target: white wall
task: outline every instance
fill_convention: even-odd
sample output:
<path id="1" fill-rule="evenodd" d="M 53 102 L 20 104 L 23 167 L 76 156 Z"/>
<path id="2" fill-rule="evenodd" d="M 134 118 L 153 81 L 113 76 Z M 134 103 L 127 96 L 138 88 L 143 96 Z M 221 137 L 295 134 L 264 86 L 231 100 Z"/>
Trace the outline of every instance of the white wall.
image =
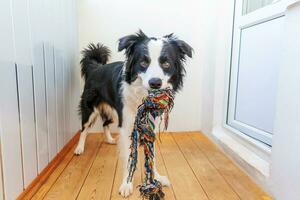
<path id="1" fill-rule="evenodd" d="M 288 9 L 285 19 L 284 46 L 282 51 L 284 60 L 280 69 L 280 75 L 278 87 L 277 110 L 274 132 L 274 138 L 272 151 L 271 174 L 270 180 L 271 178 L 272 189 L 275 197 L 279 200 L 289 199 L 290 200 L 300 200 L 300 192 L 299 188 L 300 182 L 300 147 L 300 131 L 299 127 L 300 115 L 300 91 L 299 93 L 300 84 L 299 73 L 300 75 L 299 58 L 300 34 L 300 2 L 299 2 Z"/>
<path id="2" fill-rule="evenodd" d="M 219 44 L 223 49 L 227 43 L 222 40 L 224 36 L 226 39 L 226 33 L 224 34 L 223 30 L 218 31 L 218 25 L 221 25 L 220 20 L 223 21 L 222 17 L 222 11 L 221 7 L 225 7 L 225 11 L 229 6 L 230 8 L 230 3 L 221 3 L 218 1 L 207 1 L 207 12 L 204 17 L 205 20 L 208 25 L 205 28 L 205 34 L 203 38 L 204 43 L 203 47 L 203 54 L 201 58 L 202 65 L 201 70 L 201 106 L 201 120 L 202 128 L 201 130 L 205 133 L 210 133 L 213 127 L 214 109 L 214 101 L 215 73 L 218 71 L 223 69 L 216 69 L 217 62 L 221 60 L 221 57 L 216 57 L 216 52 Z M 227 21 L 225 21 L 223 26 L 229 25 Z"/>
<path id="3" fill-rule="evenodd" d="M 202 88 L 201 86 L 202 82 L 203 64 L 203 60 L 207 50 L 205 46 L 207 42 L 206 38 L 212 33 L 206 31 L 211 25 L 212 19 L 207 17 L 213 8 L 211 1 L 197 0 L 192 0 L 188 2 L 180 0 L 167 0 L 163 1 L 155 0 L 150 1 L 132 0 L 125 1 L 111 0 L 86 0 L 84 1 L 79 1 L 79 45 L 81 49 L 86 46 L 89 42 L 100 42 L 108 46 L 112 51 L 112 61 L 124 60 L 123 53 L 117 53 L 117 40 L 125 35 L 134 33 L 140 28 L 150 36 L 162 36 L 166 34 L 174 32 L 177 36 L 190 44 L 194 49 L 194 58 L 188 61 L 186 66 L 187 74 L 184 88 L 181 93 L 177 95 L 174 109 L 171 115 L 169 130 L 174 131 L 180 131 L 201 130 L 201 108 L 203 97 L 200 96 Z M 210 116 L 210 112 L 206 112 L 205 117 Z M 101 128 L 97 127 L 96 131 Z"/>
<path id="4" fill-rule="evenodd" d="M 0 0 L 0 7 L 0 88 L 1 92 L 0 105 L 0 150 L 1 168 L 0 187 L 4 189 L 0 196 L 4 193 L 5 200 L 15 199 L 50 162 L 80 127 L 77 112 L 77 107 L 79 99 L 79 78 L 77 64 L 77 32 L 76 3 L 72 0 L 49 0 L 45 1 L 35 0 Z"/>

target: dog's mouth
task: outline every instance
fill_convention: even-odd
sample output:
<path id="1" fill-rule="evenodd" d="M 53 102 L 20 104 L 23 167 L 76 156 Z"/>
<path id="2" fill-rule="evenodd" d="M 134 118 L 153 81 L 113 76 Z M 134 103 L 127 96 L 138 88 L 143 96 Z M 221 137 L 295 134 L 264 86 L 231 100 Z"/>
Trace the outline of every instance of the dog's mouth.
<path id="1" fill-rule="evenodd" d="M 159 92 L 163 92 L 171 90 L 174 90 L 169 86 L 165 88 L 153 89 L 148 89 L 148 93 Z"/>

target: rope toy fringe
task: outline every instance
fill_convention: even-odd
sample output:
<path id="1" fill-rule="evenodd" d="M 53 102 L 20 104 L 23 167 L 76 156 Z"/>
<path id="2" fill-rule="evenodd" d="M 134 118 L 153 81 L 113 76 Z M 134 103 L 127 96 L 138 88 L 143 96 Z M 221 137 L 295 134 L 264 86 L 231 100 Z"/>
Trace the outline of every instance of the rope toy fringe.
<path id="1" fill-rule="evenodd" d="M 173 107 L 174 101 L 174 91 L 169 88 L 161 90 L 155 90 L 149 91 L 148 97 L 144 99 L 142 104 L 138 108 L 138 110 L 134 125 L 133 131 L 131 135 L 131 144 L 130 148 L 131 152 L 129 157 L 128 164 L 129 175 L 127 178 L 127 182 L 131 182 L 137 165 L 138 149 L 138 142 L 144 147 L 145 165 L 144 163 L 145 171 L 145 179 L 143 184 L 138 187 L 142 197 L 151 200 L 158 200 L 163 199 L 165 195 L 162 190 L 162 184 L 154 178 L 153 165 L 154 167 L 154 143 L 156 135 L 154 131 L 155 127 L 155 119 L 162 116 L 164 113 L 164 123 L 165 125 L 164 130 L 166 130 L 168 125 L 169 113 Z"/>

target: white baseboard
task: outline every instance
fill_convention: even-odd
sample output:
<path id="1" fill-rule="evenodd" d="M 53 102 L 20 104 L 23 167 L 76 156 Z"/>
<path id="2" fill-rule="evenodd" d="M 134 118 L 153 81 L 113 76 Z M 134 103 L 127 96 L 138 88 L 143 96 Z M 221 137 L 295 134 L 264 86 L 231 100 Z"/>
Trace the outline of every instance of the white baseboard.
<path id="1" fill-rule="evenodd" d="M 265 158 L 268 157 L 269 151 L 264 153 L 268 155 L 262 156 L 262 149 L 257 147 L 257 151 L 253 151 L 253 141 L 249 142 L 249 145 L 246 144 L 248 140 L 241 139 L 237 139 L 239 138 L 233 136 L 231 132 L 223 128 L 215 129 L 212 131 L 212 135 L 208 135 L 235 163 L 259 185 L 267 192 L 271 195 L 271 188 L 269 182 L 270 165 L 269 160 Z"/>

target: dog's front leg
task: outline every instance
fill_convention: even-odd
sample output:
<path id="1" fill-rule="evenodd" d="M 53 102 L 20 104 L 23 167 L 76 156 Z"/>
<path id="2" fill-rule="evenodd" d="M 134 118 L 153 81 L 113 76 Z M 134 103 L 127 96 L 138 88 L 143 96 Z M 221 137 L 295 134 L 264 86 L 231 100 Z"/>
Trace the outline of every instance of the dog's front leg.
<path id="1" fill-rule="evenodd" d="M 122 162 L 123 174 L 123 180 L 119 189 L 119 193 L 124 197 L 128 197 L 133 191 L 133 186 L 132 182 L 127 182 L 127 178 L 129 174 L 129 172 L 127 166 L 130 153 L 130 146 L 131 142 L 130 137 L 132 131 L 136 113 L 133 112 L 125 107 L 124 106 L 123 113 L 124 114 L 122 126 L 120 129 L 119 147 L 120 149 L 120 157 Z"/>

